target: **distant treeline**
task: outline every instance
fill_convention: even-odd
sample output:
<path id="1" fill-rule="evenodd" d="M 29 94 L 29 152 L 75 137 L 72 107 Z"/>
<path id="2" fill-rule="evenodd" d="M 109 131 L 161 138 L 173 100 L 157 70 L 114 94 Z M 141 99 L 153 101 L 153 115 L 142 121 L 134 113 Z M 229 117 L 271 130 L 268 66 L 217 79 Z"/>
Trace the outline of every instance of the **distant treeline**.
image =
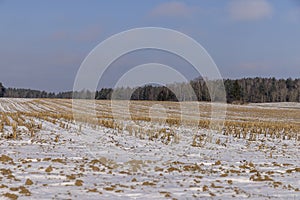
<path id="1" fill-rule="evenodd" d="M 88 91 L 76 92 L 74 95 L 75 98 L 91 98 L 95 97 L 95 99 L 111 99 L 114 91 L 114 98 L 119 99 L 144 100 L 171 101 L 192 101 L 196 100 L 201 101 L 211 101 L 211 97 L 209 93 L 208 86 L 210 83 L 201 78 L 199 78 L 186 83 L 176 83 L 165 86 L 159 86 L 147 85 L 142 87 L 132 88 L 118 88 L 114 90 L 111 88 L 104 88 L 99 91 L 93 92 Z M 258 78 L 246 78 L 233 80 L 229 79 L 223 80 L 225 88 L 227 102 L 231 103 L 235 102 L 240 103 L 247 103 L 254 102 L 252 103 L 275 102 L 300 102 L 300 79 L 289 79 L 262 78 L 256 77 Z M 29 98 L 65 98 L 69 99 L 73 97 L 73 91 L 56 93 L 28 89 L 4 88 L 0 82 L 0 97 Z M 193 89 L 192 95 L 190 90 L 188 90 L 189 87 Z M 212 81 L 216 83 L 221 81 Z"/>

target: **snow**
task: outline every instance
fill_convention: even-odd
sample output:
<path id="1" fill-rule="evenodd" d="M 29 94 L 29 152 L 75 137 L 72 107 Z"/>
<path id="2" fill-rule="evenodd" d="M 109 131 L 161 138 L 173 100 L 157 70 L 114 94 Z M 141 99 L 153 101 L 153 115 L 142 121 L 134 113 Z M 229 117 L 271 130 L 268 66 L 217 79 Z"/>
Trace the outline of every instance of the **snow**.
<path id="1" fill-rule="evenodd" d="M 155 199 L 227 199 L 238 198 L 261 199 L 300 199 L 300 166 L 299 141 L 293 139 L 289 140 L 273 139 L 250 141 L 220 134 L 215 131 L 205 129 L 197 130 L 184 125 L 169 127 L 180 136 L 179 144 L 174 142 L 167 145 L 158 139 L 150 140 L 131 135 L 126 130 L 118 131 L 100 126 L 93 126 L 83 122 L 81 132 L 76 122 L 60 119 L 55 124 L 38 118 L 34 118 L 35 123 L 42 123 L 42 127 L 32 139 L 25 127 L 17 127 L 21 131 L 17 140 L 0 138 L 0 156 L 6 155 L 13 160 L 0 159 L 0 198 L 4 198 L 7 193 L 18 195 L 19 199 Z M 21 112 L 40 112 L 44 111 L 71 112 L 71 104 L 69 100 L 0 99 L 0 112 L 6 113 Z M 236 111 L 240 109 L 252 110 L 269 109 L 287 109 L 297 112 L 297 105 L 284 103 L 275 106 L 262 104 L 240 105 L 229 105 L 229 116 L 232 120 L 240 115 Z M 191 147 L 193 134 L 197 132 L 212 136 L 212 140 L 201 147 Z M 148 130 L 159 130 L 167 125 L 151 122 L 139 122 L 142 131 Z M 98 109 L 107 111 L 107 101 L 99 101 Z M 269 177 L 269 180 L 255 181 L 250 177 L 258 178 L 258 173 L 261 178 Z M 29 190 L 31 194 L 20 193 L 22 185 Z M 125 126 L 133 123 L 130 120 L 117 122 Z M 68 124 L 69 128 L 61 128 L 59 121 Z M 282 120 L 272 115 L 267 120 Z M 5 133 L 11 131 L 11 127 L 5 126 Z M 251 120 L 258 116 L 248 115 L 246 117 Z M 5 173 L 2 169 L 10 169 L 12 173 Z M 25 185 L 27 179 L 31 180 L 33 184 Z M 145 109 L 145 105 L 139 105 L 137 109 Z M 221 141 L 220 145 L 215 143 L 217 139 Z M 211 103 L 203 103 L 203 106 L 207 106 Z M 10 188 L 19 188 L 16 192 Z"/>

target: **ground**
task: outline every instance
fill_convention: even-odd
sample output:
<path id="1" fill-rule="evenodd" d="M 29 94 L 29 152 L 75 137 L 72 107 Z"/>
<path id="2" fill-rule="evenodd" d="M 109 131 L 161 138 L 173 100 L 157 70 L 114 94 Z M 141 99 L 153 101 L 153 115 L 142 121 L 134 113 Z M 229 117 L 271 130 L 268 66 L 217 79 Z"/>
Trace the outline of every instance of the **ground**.
<path id="1" fill-rule="evenodd" d="M 17 199 L 137 199 L 227 199 L 235 198 L 264 199 L 300 199 L 300 193 L 300 131 L 300 103 L 255 104 L 241 105 L 228 105 L 225 126 L 213 129 L 209 126 L 211 103 L 199 102 L 200 114 L 199 126 L 179 122 L 180 108 L 176 102 L 151 102 L 143 101 L 130 103 L 130 118 L 114 119 L 111 113 L 110 101 L 96 101 L 97 119 L 92 118 L 83 111 L 79 121 L 72 116 L 72 100 L 46 99 L 14 99 L 2 98 L 0 102 L 0 198 Z M 167 120 L 160 119 L 160 108 L 166 110 Z M 162 106 L 156 106 L 151 119 L 149 108 L 158 103 Z M 82 104 L 90 104 L 90 101 L 82 100 Z M 123 113 L 121 105 L 119 115 Z M 191 110 L 190 116 L 194 116 Z"/>

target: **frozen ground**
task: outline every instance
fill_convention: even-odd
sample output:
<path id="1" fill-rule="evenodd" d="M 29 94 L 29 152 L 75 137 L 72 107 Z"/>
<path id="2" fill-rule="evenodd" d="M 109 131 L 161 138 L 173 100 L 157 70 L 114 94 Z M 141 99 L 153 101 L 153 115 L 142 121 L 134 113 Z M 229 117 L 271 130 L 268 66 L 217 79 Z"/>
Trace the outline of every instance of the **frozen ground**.
<path id="1" fill-rule="evenodd" d="M 13 132 L 12 125 L 4 125 L 3 132 L 0 131 L 0 198 L 37 199 L 233 199 L 300 199 L 300 142 L 297 138 L 287 139 L 266 137 L 259 135 L 255 141 L 222 134 L 216 131 L 185 126 L 172 126 L 140 120 L 135 124 L 128 120 L 117 122 L 121 126 L 97 125 L 87 123 L 75 124 L 73 120 L 55 116 L 46 113 L 57 113 L 70 112 L 71 102 L 67 100 L 46 100 L 0 99 L 0 110 L 2 116 L 7 115 L 11 124 L 17 120 L 12 113 L 18 113 L 18 117 L 27 122 L 42 126 L 34 131 L 34 136 L 30 135 L 28 125 L 18 122 L 17 131 L 17 137 L 13 139 L 5 137 Z M 245 119 L 254 122 L 267 108 L 270 115 L 262 120 L 280 122 L 284 119 L 286 123 L 298 125 L 300 115 L 299 104 L 284 104 L 271 105 L 263 104 L 252 104 L 243 106 L 231 105 L 228 109 L 228 117 L 232 120 Z M 168 142 L 164 136 L 150 139 L 149 134 L 158 132 L 162 134 L 171 132 Z M 110 112 L 106 105 L 108 101 L 100 101 L 98 107 L 100 112 Z M 205 138 L 198 146 L 192 145 L 194 135 L 199 135 Z M 284 117 L 279 117 L 279 112 L 288 113 Z M 43 113 L 35 116 L 26 113 Z M 136 106 L 139 110 L 143 105 Z M 210 104 L 203 103 L 204 107 Z M 277 112 L 280 106 L 281 111 Z"/>

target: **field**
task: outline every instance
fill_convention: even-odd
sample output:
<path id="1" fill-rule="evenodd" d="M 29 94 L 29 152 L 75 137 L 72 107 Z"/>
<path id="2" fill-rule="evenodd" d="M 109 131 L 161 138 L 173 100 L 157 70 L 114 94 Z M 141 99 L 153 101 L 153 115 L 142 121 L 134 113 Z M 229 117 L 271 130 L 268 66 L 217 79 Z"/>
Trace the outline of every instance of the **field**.
<path id="1" fill-rule="evenodd" d="M 75 109 L 83 111 L 81 117 L 74 120 L 71 100 L 49 99 L 15 99 L 1 98 L 0 106 L 0 199 L 148 199 L 229 199 L 233 198 L 266 199 L 300 199 L 300 103 L 283 103 L 232 105 L 227 105 L 227 116 L 223 127 L 218 126 L 210 128 L 210 111 L 213 103 L 199 102 L 200 117 L 191 111 L 185 114 L 190 116 L 190 120 L 182 124 L 179 104 L 175 102 L 160 102 L 134 101 L 130 102 L 130 118 L 121 116 L 125 111 L 121 103 L 117 114 L 122 120 L 113 118 L 110 101 L 96 101 L 97 118 L 91 117 L 85 110 L 85 106 L 90 106 L 92 101 L 82 100 L 82 106 Z"/>

